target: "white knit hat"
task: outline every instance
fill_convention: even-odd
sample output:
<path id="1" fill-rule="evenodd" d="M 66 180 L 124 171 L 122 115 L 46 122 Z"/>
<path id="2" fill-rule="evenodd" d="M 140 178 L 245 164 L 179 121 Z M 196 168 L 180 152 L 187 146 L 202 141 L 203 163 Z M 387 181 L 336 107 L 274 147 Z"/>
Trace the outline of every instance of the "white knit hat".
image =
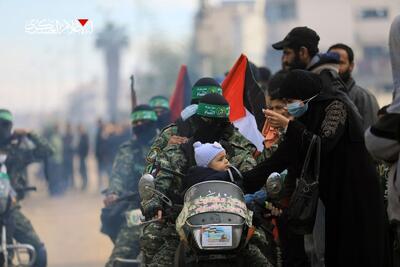
<path id="1" fill-rule="evenodd" d="M 203 167 L 207 167 L 210 162 L 221 152 L 225 150 L 220 143 L 216 142 L 212 143 L 206 143 L 202 144 L 201 142 L 196 142 L 193 144 L 195 155 L 195 159 L 197 166 Z"/>

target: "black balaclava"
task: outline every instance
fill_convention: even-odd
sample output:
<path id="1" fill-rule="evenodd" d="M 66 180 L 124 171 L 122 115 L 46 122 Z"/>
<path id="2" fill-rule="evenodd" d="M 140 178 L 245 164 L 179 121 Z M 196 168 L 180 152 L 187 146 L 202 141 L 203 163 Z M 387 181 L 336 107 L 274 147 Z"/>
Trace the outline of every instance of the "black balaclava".
<path id="1" fill-rule="evenodd" d="M 158 129 L 162 130 L 165 127 L 171 123 L 171 114 L 170 110 L 165 109 L 157 114 L 158 119 L 157 124 Z"/>
<path id="2" fill-rule="evenodd" d="M 145 143 L 147 143 L 155 137 L 157 133 L 157 116 L 154 110 L 150 106 L 146 105 L 138 105 L 133 111 L 131 115 L 131 122 L 134 123 L 139 121 L 142 123 L 139 125 L 133 125 L 132 128 L 133 133 L 136 135 L 138 141 Z"/>
<path id="3" fill-rule="evenodd" d="M 229 118 L 229 104 L 222 95 L 212 93 L 214 94 L 208 94 L 202 97 L 199 102 L 199 107 L 197 112 L 193 119 L 197 129 L 194 134 L 194 141 L 199 141 L 203 143 L 211 143 L 215 141 L 219 141 L 222 137 L 226 130 L 232 127 Z M 209 106 L 217 109 L 217 111 L 213 113 L 205 112 L 201 111 L 203 106 Z"/>
<path id="4" fill-rule="evenodd" d="M 160 130 L 161 130 L 166 126 L 171 123 L 171 114 L 169 105 L 169 101 L 167 97 L 159 95 L 152 97 L 149 101 L 149 106 L 154 109 L 154 110 L 157 114 L 158 119 L 157 121 L 157 125 Z"/>
<path id="5" fill-rule="evenodd" d="M 0 109 L 0 146 L 4 146 L 4 145 L 8 144 L 11 139 L 12 135 L 12 127 L 13 125 L 12 120 L 12 116 L 11 112 L 5 109 Z"/>

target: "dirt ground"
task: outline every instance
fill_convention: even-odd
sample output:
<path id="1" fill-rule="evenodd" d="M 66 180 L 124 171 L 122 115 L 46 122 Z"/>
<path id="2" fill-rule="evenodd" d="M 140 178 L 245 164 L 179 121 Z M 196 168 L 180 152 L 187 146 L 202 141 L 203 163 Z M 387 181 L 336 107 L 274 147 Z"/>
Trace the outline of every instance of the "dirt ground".
<path id="1" fill-rule="evenodd" d="M 108 237 L 100 233 L 100 211 L 102 207 L 102 197 L 97 188 L 96 174 L 93 161 L 89 161 L 89 188 L 88 192 L 82 192 L 77 189 L 67 192 L 64 196 L 56 197 L 49 197 L 45 182 L 33 178 L 32 183 L 38 187 L 38 192 L 31 193 L 29 197 L 22 202 L 22 212 L 29 217 L 42 240 L 46 245 L 48 253 L 48 267 L 100 267 L 104 265 L 112 249 L 112 244 Z"/>

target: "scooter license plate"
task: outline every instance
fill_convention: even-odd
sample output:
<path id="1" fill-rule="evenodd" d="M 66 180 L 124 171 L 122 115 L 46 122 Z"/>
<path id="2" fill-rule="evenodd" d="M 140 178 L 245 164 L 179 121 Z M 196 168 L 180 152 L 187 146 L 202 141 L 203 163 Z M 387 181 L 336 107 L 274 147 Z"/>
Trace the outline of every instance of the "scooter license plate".
<path id="1" fill-rule="evenodd" d="M 203 247 L 227 247 L 232 246 L 232 226 L 208 226 L 210 227 L 206 227 L 202 228 L 201 235 L 201 243 Z"/>

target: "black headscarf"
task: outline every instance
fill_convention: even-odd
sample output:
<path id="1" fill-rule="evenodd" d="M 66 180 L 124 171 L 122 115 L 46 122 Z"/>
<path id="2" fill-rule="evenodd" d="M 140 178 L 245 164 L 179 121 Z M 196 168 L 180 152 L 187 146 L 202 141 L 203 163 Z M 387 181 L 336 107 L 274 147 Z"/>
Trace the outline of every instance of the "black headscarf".
<path id="1" fill-rule="evenodd" d="M 280 94 L 280 89 L 287 76 L 289 72 L 290 71 L 284 70 L 280 70 L 272 76 L 268 83 L 267 94 L 272 100 L 279 99 L 281 98 Z"/>
<path id="2" fill-rule="evenodd" d="M 291 70 L 288 74 L 284 79 L 281 85 L 279 90 L 279 94 L 281 98 L 292 99 L 298 99 L 305 100 L 310 98 L 320 93 L 322 89 L 322 82 L 319 75 L 303 70 Z"/>

